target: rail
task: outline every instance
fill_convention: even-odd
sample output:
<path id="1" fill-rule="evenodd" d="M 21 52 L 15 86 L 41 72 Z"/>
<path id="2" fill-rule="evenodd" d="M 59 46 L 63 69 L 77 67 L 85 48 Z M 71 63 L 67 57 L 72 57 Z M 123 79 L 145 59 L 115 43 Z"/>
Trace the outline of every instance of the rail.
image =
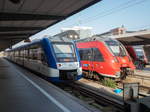
<path id="1" fill-rule="evenodd" d="M 70 87 L 73 89 L 68 91 L 70 92 L 71 91 L 77 91 L 84 96 L 88 97 L 92 99 L 92 101 L 94 101 L 98 104 L 103 106 L 106 107 L 108 106 L 113 107 L 119 111 L 117 112 L 124 112 L 126 110 L 126 106 L 124 102 L 122 101 L 124 100 L 121 101 L 106 95 L 98 91 L 93 90 L 89 88 L 79 84 L 80 83 L 70 83 L 64 86 L 69 87 Z"/>

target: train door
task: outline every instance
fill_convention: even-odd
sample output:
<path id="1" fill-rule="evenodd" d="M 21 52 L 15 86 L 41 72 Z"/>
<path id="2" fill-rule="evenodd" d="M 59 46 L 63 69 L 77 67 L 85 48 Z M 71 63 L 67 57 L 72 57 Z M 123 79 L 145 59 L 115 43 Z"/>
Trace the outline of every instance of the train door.
<path id="1" fill-rule="evenodd" d="M 87 62 L 89 74 L 90 76 L 92 69 L 92 49 L 91 48 L 87 48 Z"/>
<path id="2" fill-rule="evenodd" d="M 94 59 L 93 61 L 94 57 L 94 47 L 91 47 L 90 52 L 91 56 L 90 54 L 90 63 L 91 67 L 90 65 L 91 74 L 93 75 L 94 69 Z"/>

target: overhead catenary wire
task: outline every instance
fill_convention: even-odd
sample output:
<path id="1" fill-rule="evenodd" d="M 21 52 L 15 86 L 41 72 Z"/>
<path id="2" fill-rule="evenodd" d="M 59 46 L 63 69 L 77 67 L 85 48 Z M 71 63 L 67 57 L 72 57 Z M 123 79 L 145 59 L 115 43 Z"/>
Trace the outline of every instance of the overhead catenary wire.
<path id="1" fill-rule="evenodd" d="M 137 5 L 141 4 L 149 0 L 136 0 L 132 1 L 134 0 L 130 0 L 126 2 L 121 4 L 116 7 L 110 8 L 112 9 L 105 10 L 93 16 L 85 18 L 84 20 L 80 20 L 81 23 L 79 24 L 86 24 L 94 21 L 101 18 L 108 16 L 112 14 L 114 14 L 124 10 L 128 8 L 130 8 Z M 76 25 L 76 23 L 72 23 L 74 24 L 68 25 L 71 26 Z"/>
<path id="2" fill-rule="evenodd" d="M 87 23 L 92 22 L 98 19 L 102 18 L 106 16 L 108 16 L 115 13 L 119 13 L 119 12 L 124 10 L 128 8 L 133 6 L 138 5 L 147 1 L 149 0 L 142 0 L 138 1 L 136 0 L 136 2 L 134 2 L 131 4 L 128 3 L 128 5 L 124 5 L 123 7 L 119 7 L 118 9 L 118 7 L 114 8 L 114 10 L 111 9 L 111 10 L 99 16 L 98 15 L 92 19 L 89 18 L 89 19 L 84 20 L 84 24 Z"/>
<path id="3" fill-rule="evenodd" d="M 91 19 L 99 16 L 100 15 L 104 15 L 108 13 L 113 11 L 114 10 L 119 9 L 117 8 L 121 8 L 127 5 L 133 3 L 131 2 L 135 3 L 133 2 L 138 1 L 136 0 L 132 1 L 134 0 L 130 0 L 126 2 L 121 4 L 116 7 L 110 8 L 112 9 L 107 9 L 91 17 L 89 17 L 85 20 L 90 20 Z"/>
<path id="4" fill-rule="evenodd" d="M 147 24 L 145 25 L 133 27 L 130 27 L 130 29 L 144 29 L 142 30 L 149 28 L 150 28 L 150 24 Z"/>

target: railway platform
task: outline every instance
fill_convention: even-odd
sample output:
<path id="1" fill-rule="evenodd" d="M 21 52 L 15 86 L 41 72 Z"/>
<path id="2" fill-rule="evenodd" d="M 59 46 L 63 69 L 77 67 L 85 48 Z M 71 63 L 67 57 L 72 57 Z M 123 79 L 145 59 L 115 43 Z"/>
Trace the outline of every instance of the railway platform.
<path id="1" fill-rule="evenodd" d="M 97 110 L 92 109 L 92 108 L 85 104 L 81 101 L 72 96 L 48 82 L 33 74 L 32 73 L 17 66 L 2 58 L 0 58 L 0 111 L 3 112 L 96 112 Z"/>

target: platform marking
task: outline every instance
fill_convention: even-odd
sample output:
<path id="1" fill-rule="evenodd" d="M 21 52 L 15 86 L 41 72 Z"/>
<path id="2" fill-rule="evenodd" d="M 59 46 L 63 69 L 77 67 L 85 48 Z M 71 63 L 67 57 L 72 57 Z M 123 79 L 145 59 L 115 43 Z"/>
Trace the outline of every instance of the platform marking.
<path id="1" fill-rule="evenodd" d="M 31 80 L 26 76 L 19 71 L 17 69 L 16 71 L 21 74 L 21 76 L 27 80 L 28 81 L 42 93 L 50 100 L 54 102 L 52 103 L 54 103 L 59 107 L 65 112 L 72 112 L 70 110 L 63 105 L 50 95 L 43 89 Z"/>

